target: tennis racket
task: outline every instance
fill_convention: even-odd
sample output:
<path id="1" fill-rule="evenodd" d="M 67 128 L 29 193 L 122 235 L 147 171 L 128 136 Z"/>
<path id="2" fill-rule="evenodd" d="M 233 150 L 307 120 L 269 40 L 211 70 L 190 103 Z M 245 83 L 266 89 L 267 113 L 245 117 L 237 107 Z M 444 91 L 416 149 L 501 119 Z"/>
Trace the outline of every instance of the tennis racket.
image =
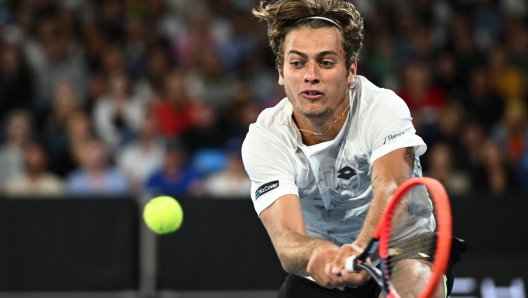
<path id="1" fill-rule="evenodd" d="M 388 298 L 399 298 L 398 290 L 402 291 L 417 282 L 403 277 L 400 270 L 404 260 L 409 259 L 417 259 L 432 264 L 431 273 L 419 298 L 431 297 L 436 290 L 447 268 L 450 256 L 452 237 L 452 230 L 451 211 L 448 197 L 442 184 L 435 179 L 418 177 L 410 179 L 401 184 L 390 199 L 370 242 L 361 254 L 349 257 L 345 263 L 345 270 L 350 272 L 367 271 L 381 288 Z M 381 259 L 381 270 L 366 260 Z M 410 227 L 415 229 L 418 225 L 419 231 L 409 231 Z M 420 227 L 420 221 L 426 224 Z M 432 214 L 435 220 L 430 219 Z M 434 225 L 436 221 L 436 229 Z"/>

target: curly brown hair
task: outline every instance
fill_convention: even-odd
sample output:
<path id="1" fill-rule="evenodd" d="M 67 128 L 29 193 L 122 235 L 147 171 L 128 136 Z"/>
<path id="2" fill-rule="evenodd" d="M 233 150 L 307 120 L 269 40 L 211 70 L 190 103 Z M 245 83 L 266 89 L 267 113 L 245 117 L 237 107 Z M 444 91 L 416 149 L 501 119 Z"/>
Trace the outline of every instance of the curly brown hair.
<path id="1" fill-rule="evenodd" d="M 253 14 L 261 20 L 267 21 L 268 25 L 268 34 L 270 46 L 276 57 L 276 62 L 279 69 L 282 67 L 284 60 L 283 48 L 286 35 L 291 31 L 302 26 L 308 26 L 315 29 L 318 28 L 335 26 L 330 22 L 319 19 L 311 19 L 301 20 L 309 17 L 316 16 L 328 18 L 339 24 L 340 28 L 336 27 L 341 33 L 342 44 L 345 52 L 347 69 L 349 69 L 353 62 L 358 60 L 359 52 L 362 46 L 364 31 L 363 20 L 358 11 L 350 1 L 342 0 L 279 0 L 271 1 L 261 0 L 259 8 L 252 10 Z"/>

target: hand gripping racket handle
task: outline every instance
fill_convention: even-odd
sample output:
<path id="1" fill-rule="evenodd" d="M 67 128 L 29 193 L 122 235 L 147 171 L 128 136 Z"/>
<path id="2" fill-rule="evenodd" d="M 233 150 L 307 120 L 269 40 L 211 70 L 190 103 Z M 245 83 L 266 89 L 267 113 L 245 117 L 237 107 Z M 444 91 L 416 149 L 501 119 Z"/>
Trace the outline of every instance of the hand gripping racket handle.
<path id="1" fill-rule="evenodd" d="M 349 272 L 353 273 L 356 272 L 363 270 L 367 271 L 379 286 L 383 288 L 383 280 L 382 275 L 383 277 L 381 270 L 368 264 L 362 262 L 358 263 L 357 258 L 357 256 L 351 256 L 346 259 L 344 268 Z"/>

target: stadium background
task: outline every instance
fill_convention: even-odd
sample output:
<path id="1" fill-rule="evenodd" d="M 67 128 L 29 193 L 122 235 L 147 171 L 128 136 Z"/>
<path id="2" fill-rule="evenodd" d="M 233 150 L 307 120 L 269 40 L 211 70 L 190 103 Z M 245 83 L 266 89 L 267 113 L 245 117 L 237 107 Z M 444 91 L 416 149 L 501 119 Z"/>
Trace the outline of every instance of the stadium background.
<path id="1" fill-rule="evenodd" d="M 211 297 L 271 297 L 284 276 L 265 231 L 255 215 L 248 197 L 249 183 L 240 160 L 239 149 L 247 129 L 262 109 L 273 105 L 284 96 L 278 85 L 274 58 L 268 47 L 265 26 L 249 13 L 258 1 L 202 0 L 0 0 L 0 251 L 0 297 L 61 296 L 134 297 L 138 296 Z M 394 90 L 409 104 L 418 133 L 430 148 L 421 159 L 425 175 L 441 180 L 451 195 L 457 235 L 468 240 L 470 252 L 456 270 L 460 278 L 458 297 L 525 297 L 524 283 L 528 280 L 527 242 L 525 235 L 528 186 L 528 142 L 527 97 L 528 53 L 527 1 L 519 0 L 354 0 L 365 19 L 366 34 L 359 62 L 359 73 L 380 86 Z M 171 236 L 157 238 L 143 228 L 139 212 L 147 199 L 159 193 L 172 194 L 181 200 L 187 214 L 182 230 Z"/>

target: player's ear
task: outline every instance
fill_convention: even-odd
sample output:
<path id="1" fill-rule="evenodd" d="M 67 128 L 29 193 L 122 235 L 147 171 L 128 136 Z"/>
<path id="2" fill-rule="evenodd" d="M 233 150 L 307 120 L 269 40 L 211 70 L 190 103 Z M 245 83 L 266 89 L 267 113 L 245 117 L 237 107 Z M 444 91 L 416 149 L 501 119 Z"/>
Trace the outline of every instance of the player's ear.
<path id="1" fill-rule="evenodd" d="M 349 85 L 355 82 L 356 77 L 357 73 L 357 60 L 355 60 L 351 65 L 350 69 L 349 70 L 348 83 Z"/>
<path id="2" fill-rule="evenodd" d="M 278 81 L 279 85 L 283 86 L 284 84 L 284 79 L 282 73 L 283 69 L 282 71 L 282 65 L 277 65 L 277 69 L 279 74 L 279 79 Z"/>

